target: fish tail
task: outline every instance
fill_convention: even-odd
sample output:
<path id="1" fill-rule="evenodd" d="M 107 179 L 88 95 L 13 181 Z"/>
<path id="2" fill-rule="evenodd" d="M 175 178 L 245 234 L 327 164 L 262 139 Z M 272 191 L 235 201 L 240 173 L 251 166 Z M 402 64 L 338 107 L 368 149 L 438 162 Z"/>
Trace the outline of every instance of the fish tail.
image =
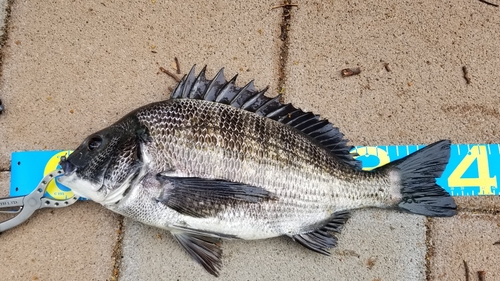
<path id="1" fill-rule="evenodd" d="M 388 172 L 392 182 L 396 181 L 401 188 L 400 190 L 402 199 L 398 204 L 399 209 L 412 213 L 435 217 L 449 217 L 456 214 L 456 205 L 452 197 L 441 187 L 436 182 L 436 178 L 440 177 L 447 165 L 450 155 L 450 140 L 442 140 L 429 145 L 422 149 L 401 159 L 393 162 L 381 168 Z"/>

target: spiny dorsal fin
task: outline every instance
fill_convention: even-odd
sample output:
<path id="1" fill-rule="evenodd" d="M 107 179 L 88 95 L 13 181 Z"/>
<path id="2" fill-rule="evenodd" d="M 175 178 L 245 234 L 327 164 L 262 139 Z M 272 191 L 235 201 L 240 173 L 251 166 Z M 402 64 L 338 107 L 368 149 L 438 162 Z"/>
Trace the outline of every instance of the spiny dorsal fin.
<path id="1" fill-rule="evenodd" d="M 205 76 L 206 67 L 205 66 L 196 78 L 195 73 L 195 67 L 193 66 L 188 75 L 184 76 L 181 81 L 171 95 L 171 99 L 185 98 L 205 100 L 219 103 L 228 104 L 234 107 L 246 110 L 293 127 L 314 139 L 316 141 L 346 163 L 355 168 L 361 169 L 361 163 L 353 158 L 353 156 L 350 152 L 353 147 L 347 145 L 348 140 L 343 138 L 344 135 L 335 127 L 325 119 L 320 120 L 320 116 L 309 112 L 305 112 L 297 108 L 290 104 L 284 104 L 279 101 L 280 96 L 271 98 L 264 95 L 268 88 L 261 91 L 256 90 L 252 81 L 243 87 L 238 87 L 236 84 L 237 75 L 228 81 L 224 77 L 223 69 L 220 70 L 212 80 L 207 80 Z"/>

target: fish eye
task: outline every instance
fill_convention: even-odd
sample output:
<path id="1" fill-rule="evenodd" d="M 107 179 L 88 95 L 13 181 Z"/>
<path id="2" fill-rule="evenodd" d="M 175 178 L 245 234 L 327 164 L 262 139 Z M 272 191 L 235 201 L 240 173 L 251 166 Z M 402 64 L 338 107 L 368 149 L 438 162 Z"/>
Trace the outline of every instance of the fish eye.
<path id="1" fill-rule="evenodd" d="M 102 138 L 98 136 L 93 136 L 88 142 L 87 146 L 90 151 L 94 150 L 95 149 L 99 148 L 102 143 Z"/>

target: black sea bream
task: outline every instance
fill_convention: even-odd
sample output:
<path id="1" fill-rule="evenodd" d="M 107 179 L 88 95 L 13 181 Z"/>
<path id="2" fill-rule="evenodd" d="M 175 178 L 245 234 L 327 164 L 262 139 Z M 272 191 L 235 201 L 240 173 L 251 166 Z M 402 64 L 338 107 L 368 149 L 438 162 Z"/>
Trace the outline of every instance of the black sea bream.
<path id="1" fill-rule="evenodd" d="M 131 112 L 114 124 L 89 136 L 68 158 L 60 161 L 65 173 L 58 180 L 78 194 L 101 204 L 110 210 L 146 224 L 169 230 L 193 258 L 212 274 L 217 275 L 221 265 L 221 238 L 238 239 L 262 239 L 285 235 L 312 250 L 324 254 L 337 243 L 334 233 L 338 233 L 348 218 L 350 210 L 367 207 L 393 208 L 427 216 L 452 216 L 456 214 L 456 205 L 447 192 L 437 185 L 435 179 L 441 175 L 449 159 L 450 142 L 445 140 L 434 143 L 402 159 L 371 171 L 363 171 L 350 152 L 351 148 L 338 129 L 328 122 L 309 112 L 304 112 L 289 104 L 280 104 L 279 97 L 270 98 L 255 89 L 252 82 L 243 87 L 235 86 L 235 78 L 227 82 L 221 70 L 212 81 L 205 79 L 205 69 L 196 77 L 193 68 L 173 92 L 169 100 L 149 104 Z"/>

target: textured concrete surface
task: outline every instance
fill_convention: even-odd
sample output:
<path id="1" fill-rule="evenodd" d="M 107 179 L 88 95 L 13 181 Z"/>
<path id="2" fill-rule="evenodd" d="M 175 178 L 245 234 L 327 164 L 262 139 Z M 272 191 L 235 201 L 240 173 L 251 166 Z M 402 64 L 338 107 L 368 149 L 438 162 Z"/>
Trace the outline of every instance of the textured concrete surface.
<path id="1" fill-rule="evenodd" d="M 432 218 L 429 223 L 428 251 L 429 267 L 429 280 L 465 280 L 465 270 L 464 261 L 468 264 L 470 280 L 479 280 L 477 272 L 483 270 L 486 274 L 486 280 L 500 280 L 500 265 L 497 260 L 500 255 L 500 197 L 465 198 L 460 198 L 456 200 L 461 209 L 459 215 L 450 219 Z"/>
<path id="2" fill-rule="evenodd" d="M 7 15 L 7 11 L 6 9 L 8 6 L 7 0 L 1 0 L 0 3 L 0 26 L 6 26 L 2 23 L 4 23 Z M 3 28 L 0 28 L 0 36 L 2 36 L 4 35 L 4 31 Z"/>
<path id="3" fill-rule="evenodd" d="M 112 252 L 116 243 L 118 224 L 118 216 L 111 213 L 93 202 L 77 202 L 71 208 L 53 209 L 45 209 L 38 211 L 25 223 L 0 235 L 1 242 L 0 247 L 0 280 L 104 280 L 112 276 L 113 264 Z M 7 196 L 4 187 L 8 186 L 9 174 L 5 172 L 0 172 L 0 182 L 2 189 L 0 196 Z M 4 213 L 0 217 L 2 221 L 8 218 Z"/>
<path id="4" fill-rule="evenodd" d="M 240 85 L 254 78 L 258 87 L 270 86 L 270 95 L 282 92 L 286 101 L 324 116 L 340 127 L 353 144 L 394 144 L 427 143 L 446 137 L 458 143 L 500 142 L 500 108 L 498 71 L 500 64 L 499 9 L 477 1 L 334 1 L 298 1 L 299 6 L 271 9 L 279 1 L 203 2 L 146 0 L 133 2 L 103 1 L 69 2 L 65 1 L 13 1 L 2 53 L 0 96 L 7 109 L 0 117 L 0 171 L 0 196 L 7 195 L 10 153 L 19 150 L 75 148 L 86 135 L 108 125 L 130 110 L 147 103 L 163 99 L 176 82 L 159 71 L 160 65 L 173 72 L 173 57 L 179 57 L 183 74 L 193 65 L 208 65 L 208 76 L 214 75 L 219 67 L 226 67 L 228 77 L 238 72 Z M 488 281 L 498 279 L 499 266 L 496 262 L 500 245 L 491 244 L 500 239 L 499 197 L 459 199 L 460 215 L 451 219 L 431 219 L 389 211 L 364 210 L 356 212 L 340 236 L 339 246 L 327 257 L 313 253 L 283 237 L 264 241 L 225 241 L 221 280 L 332 280 L 464 280 L 462 260 L 466 260 L 475 279 L 477 270 L 484 270 Z M 117 275 L 122 280 L 171 280 L 214 279 L 188 257 L 169 234 L 125 219 L 123 227 L 119 218 L 94 203 L 84 202 L 65 209 L 40 211 L 24 225 L 0 235 L 0 280 L 113 280 Z M 361 75 L 341 78 L 340 69 L 361 66 Z M 462 72 L 463 65 L 467 67 L 471 83 L 467 85 Z"/>
<path id="5" fill-rule="evenodd" d="M 425 218 L 417 216 L 382 210 L 357 211 L 348 222 L 340 238 L 338 247 L 332 250 L 332 256 L 323 256 L 308 250 L 286 237 L 257 241 L 225 241 L 223 247 L 223 267 L 219 279 L 224 280 L 329 280 L 333 276 L 338 280 L 425 280 Z M 121 280 L 214 280 L 214 277 L 203 271 L 201 267 L 192 260 L 169 234 L 155 228 L 148 227 L 130 220 L 125 220 L 125 231 L 123 245 L 122 276 Z"/>
<path id="6" fill-rule="evenodd" d="M 462 212 L 457 216 L 450 219 L 432 219 L 431 223 L 430 240 L 430 262 L 430 280 L 465 280 L 465 268 L 464 261 L 468 264 L 470 280 L 478 280 L 477 271 L 484 271 L 486 274 L 486 280 L 500 280 L 500 266 L 497 259 L 500 255 L 500 245 L 494 243 L 500 241 L 500 222 L 498 215 L 466 212 Z"/>
<path id="7" fill-rule="evenodd" d="M 500 81 L 495 78 L 500 65 L 499 38 L 496 33 L 500 25 L 498 9 L 480 2 L 460 0 L 453 1 L 352 1 L 329 3 L 322 1 L 301 1 L 299 7 L 293 10 L 290 32 L 289 53 L 285 91 L 286 99 L 306 109 L 320 113 L 336 124 L 354 144 L 364 145 L 429 143 L 444 138 L 449 138 L 456 143 L 498 142 L 500 138 L 498 126 L 500 119 Z M 358 67 L 362 70 L 361 75 L 341 78 L 340 69 Z M 468 85 L 463 77 L 462 66 L 467 66 L 471 81 Z M 388 63 L 391 71 L 385 70 L 384 63 Z"/>
<path id="8" fill-rule="evenodd" d="M 306 1 L 293 11 L 290 33 L 285 86 L 285 99 L 306 109 L 318 112 L 335 123 L 355 145 L 429 143 L 445 137 L 456 143 L 498 143 L 500 139 L 500 98 L 500 82 L 495 77 L 500 66 L 499 37 L 494 34 L 500 26 L 499 10 L 478 1 L 420 1 L 347 1 L 339 5 L 317 1 Z M 500 239 L 499 197 L 457 199 L 462 215 L 452 219 L 434 219 L 428 224 L 429 232 L 426 276 L 415 280 L 464 280 L 463 259 L 470 264 L 470 280 L 477 280 L 477 270 L 485 270 L 487 280 L 497 280 L 500 267 L 496 261 L 500 245 L 492 245 Z M 342 78 L 341 69 L 359 67 L 363 71 L 357 76 Z M 471 83 L 467 85 L 462 72 L 463 65 L 467 67 Z M 383 64 L 388 63 L 390 72 Z M 407 280 L 390 278 L 386 280 Z"/>
<path id="9" fill-rule="evenodd" d="M 167 98 L 168 87 L 176 85 L 174 80 L 159 72 L 160 65 L 171 70 L 174 57 L 179 57 L 183 73 L 187 73 L 193 64 L 197 64 L 199 70 L 206 64 L 211 66 L 207 75 L 215 75 L 219 68 L 226 66 L 228 78 L 238 72 L 241 81 L 246 81 L 255 78 L 261 86 L 273 85 L 274 81 L 280 16 L 281 12 L 269 10 L 269 5 L 256 2 L 222 2 L 213 4 L 202 2 L 196 4 L 186 1 L 139 1 L 135 2 L 111 1 L 88 1 L 77 3 L 64 1 L 24 2 L 14 2 L 9 28 L 9 37 L 4 50 L 4 73 L 2 79 L 2 99 L 6 107 L 5 114 L 0 120 L 0 167 L 8 167 L 10 151 L 58 148 L 75 148 L 84 136 L 110 124 L 125 113 L 142 105 Z"/>

